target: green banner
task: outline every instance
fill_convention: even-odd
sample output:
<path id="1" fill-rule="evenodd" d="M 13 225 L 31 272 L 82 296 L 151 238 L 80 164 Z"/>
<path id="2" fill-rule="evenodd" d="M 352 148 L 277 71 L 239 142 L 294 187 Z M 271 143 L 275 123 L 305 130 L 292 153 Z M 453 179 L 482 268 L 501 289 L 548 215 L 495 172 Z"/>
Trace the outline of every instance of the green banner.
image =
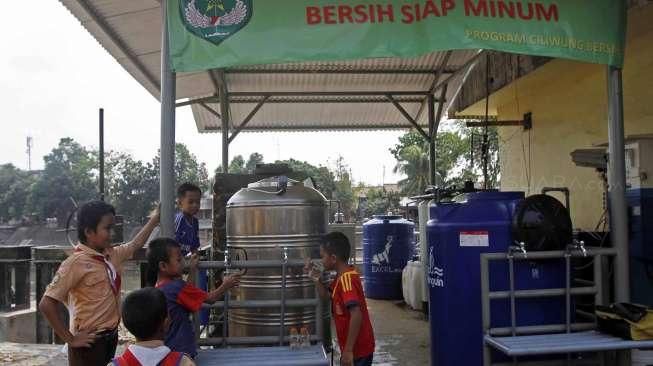
<path id="1" fill-rule="evenodd" d="M 389 57 L 414 57 L 435 51 L 463 49 L 489 49 L 515 53 L 546 56 L 619 66 L 623 64 L 626 22 L 626 0 L 441 0 L 433 1 L 397 0 L 168 0 L 168 18 L 172 64 L 175 70 L 185 72 L 244 65 Z"/>

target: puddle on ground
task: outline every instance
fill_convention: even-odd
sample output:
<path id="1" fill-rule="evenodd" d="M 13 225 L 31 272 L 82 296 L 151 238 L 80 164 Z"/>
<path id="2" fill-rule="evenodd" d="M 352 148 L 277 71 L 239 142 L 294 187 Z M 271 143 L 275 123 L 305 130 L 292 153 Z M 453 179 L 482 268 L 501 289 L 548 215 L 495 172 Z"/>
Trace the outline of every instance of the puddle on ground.
<path id="1" fill-rule="evenodd" d="M 404 337 L 401 335 L 396 335 L 394 336 L 384 336 L 380 339 L 376 339 L 375 342 L 376 346 L 374 356 L 373 365 L 378 366 L 396 366 L 400 365 L 398 359 L 392 355 L 388 349 L 390 347 L 395 347 L 400 344 Z M 336 351 L 335 358 L 334 366 L 338 366 L 339 364 L 338 360 L 340 356 L 338 351 Z"/>
<path id="2" fill-rule="evenodd" d="M 376 340 L 376 347 L 375 349 L 373 365 L 384 366 L 392 366 L 399 365 L 398 360 L 389 352 L 388 347 L 393 347 L 399 345 L 403 337 L 404 336 L 385 336 L 382 338 Z"/>

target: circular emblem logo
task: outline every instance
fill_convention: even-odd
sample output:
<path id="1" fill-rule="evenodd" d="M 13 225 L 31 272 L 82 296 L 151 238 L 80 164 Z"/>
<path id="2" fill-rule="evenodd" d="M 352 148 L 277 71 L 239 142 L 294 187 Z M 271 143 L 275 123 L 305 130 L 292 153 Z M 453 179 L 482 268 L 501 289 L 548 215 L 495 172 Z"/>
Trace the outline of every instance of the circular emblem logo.
<path id="1" fill-rule="evenodd" d="M 180 13 L 182 18 L 182 22 L 189 31 L 199 37 L 209 41 L 217 45 L 246 26 L 250 21 L 253 11 L 252 0 L 180 0 Z"/>

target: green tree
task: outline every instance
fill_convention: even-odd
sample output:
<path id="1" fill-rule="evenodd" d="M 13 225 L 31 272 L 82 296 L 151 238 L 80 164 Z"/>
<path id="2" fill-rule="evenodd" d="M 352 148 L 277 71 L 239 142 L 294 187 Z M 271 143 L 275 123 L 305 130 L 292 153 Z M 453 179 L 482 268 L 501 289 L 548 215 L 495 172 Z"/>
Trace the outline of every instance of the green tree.
<path id="1" fill-rule="evenodd" d="M 473 149 L 471 143 L 473 130 L 464 126 L 462 122 L 458 122 L 452 131 L 442 131 L 438 133 L 436 140 L 436 180 L 439 186 L 462 185 L 465 180 L 477 180 L 481 173 L 482 150 L 480 142 L 483 138 L 476 135 Z M 403 194 L 408 195 L 421 194 L 430 183 L 429 170 L 429 145 L 416 131 L 410 131 L 399 138 L 399 143 L 389 150 L 398 161 L 393 172 L 403 174 L 407 177 L 399 182 Z M 500 176 L 498 156 L 498 134 L 496 128 L 490 128 L 488 142 L 489 151 L 488 168 L 488 179 L 489 187 L 496 187 Z M 474 158 L 474 165 L 470 165 L 472 154 Z"/>
<path id="2" fill-rule="evenodd" d="M 462 122 L 458 122 L 458 125 L 467 140 L 468 150 L 466 154 L 467 164 L 461 175 L 461 182 L 466 179 L 477 180 L 483 180 L 483 172 L 482 168 L 483 164 L 483 129 L 477 129 L 467 128 Z M 498 127 L 488 127 L 488 177 L 487 188 L 499 188 L 500 178 L 499 139 Z M 473 166 L 470 164 L 472 153 L 473 155 Z"/>
<path id="3" fill-rule="evenodd" d="M 250 155 L 245 165 L 245 168 L 248 173 L 253 174 L 256 168 L 256 164 L 261 164 L 265 161 L 263 155 L 256 152 L 255 152 L 251 154 Z"/>
<path id="4" fill-rule="evenodd" d="M 97 179 L 97 160 L 95 154 L 70 138 L 62 138 L 57 147 L 44 157 L 45 167 L 43 172 L 35 185 L 30 195 L 30 204 L 41 218 L 52 217 L 58 217 L 60 224 L 66 219 L 72 206 L 70 199 L 80 202 L 98 198 Z"/>
<path id="5" fill-rule="evenodd" d="M 372 188 L 366 192 L 367 204 L 366 211 L 362 214 L 366 217 L 370 217 L 373 215 L 379 215 L 398 210 L 401 198 L 399 193 L 395 192 L 389 192 L 384 189 L 380 189 Z"/>
<path id="6" fill-rule="evenodd" d="M 339 156 L 336 161 L 336 168 L 334 173 L 336 178 L 335 187 L 335 191 L 333 195 L 333 199 L 340 201 L 341 205 L 341 209 L 345 216 L 345 220 L 349 221 L 355 217 L 355 197 L 353 189 L 353 183 L 350 176 L 349 168 L 345 162 L 343 157 Z"/>
<path id="7" fill-rule="evenodd" d="M 397 163 L 392 172 L 402 174 L 407 177 L 398 182 L 401 189 L 402 193 L 409 195 L 417 194 L 424 191 L 430 180 L 429 173 L 429 169 L 428 146 L 422 143 L 401 147 L 396 154 Z"/>
<path id="8" fill-rule="evenodd" d="M 326 166 L 315 166 L 307 162 L 292 159 L 286 160 L 279 160 L 274 163 L 279 164 L 286 164 L 294 171 L 290 178 L 302 181 L 309 177 L 313 178 L 316 184 L 316 188 L 328 199 L 333 199 L 336 188 L 335 177 L 333 173 Z"/>
<path id="9" fill-rule="evenodd" d="M 8 221 L 13 219 L 18 220 L 31 213 L 28 203 L 30 193 L 37 180 L 37 174 L 30 172 L 21 170 L 10 164 L 0 165 L 0 222 Z"/>
<path id="10" fill-rule="evenodd" d="M 175 148 L 175 174 L 176 184 L 181 184 L 185 182 L 193 183 L 199 186 L 204 191 L 210 190 L 210 182 L 208 176 L 208 172 L 205 163 L 199 163 L 197 157 L 189 151 L 186 145 L 182 143 L 176 143 Z M 153 161 L 152 166 L 158 177 L 160 166 L 160 150 L 157 154 Z"/>
<path id="11" fill-rule="evenodd" d="M 140 220 L 146 216 L 150 211 L 153 205 L 159 198 L 159 188 L 158 171 L 155 170 L 153 164 L 134 159 L 129 153 L 113 152 L 107 153 L 105 166 L 106 172 L 107 200 L 113 204 L 119 213 L 131 219 Z"/>
<path id="12" fill-rule="evenodd" d="M 229 174 L 253 174 L 258 163 L 263 163 L 263 156 L 257 152 L 250 154 L 250 156 L 246 163 L 242 155 L 237 155 L 233 157 L 229 165 Z M 215 174 L 223 173 L 222 165 L 220 165 L 215 169 Z"/>
<path id="13" fill-rule="evenodd" d="M 237 155 L 235 156 L 234 156 L 230 164 L 229 165 L 229 173 L 236 174 L 248 174 L 247 170 L 245 166 L 245 161 L 242 155 Z"/>

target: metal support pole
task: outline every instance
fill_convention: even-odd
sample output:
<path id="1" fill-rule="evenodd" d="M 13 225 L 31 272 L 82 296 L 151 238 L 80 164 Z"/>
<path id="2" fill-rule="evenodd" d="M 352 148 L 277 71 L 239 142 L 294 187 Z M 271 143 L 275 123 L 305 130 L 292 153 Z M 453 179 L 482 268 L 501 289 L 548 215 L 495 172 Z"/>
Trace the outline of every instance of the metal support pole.
<path id="1" fill-rule="evenodd" d="M 610 210 L 611 238 L 614 248 L 618 251 L 615 260 L 615 288 L 616 302 L 626 302 L 630 301 L 629 254 L 627 208 L 625 191 L 626 185 L 624 128 L 623 115 L 623 100 L 622 77 L 621 69 L 609 65 L 607 74 L 608 82 L 608 104 L 609 120 L 608 131 L 609 153 L 609 167 L 608 171 Z"/>
<path id="2" fill-rule="evenodd" d="M 317 301 L 316 308 L 316 313 L 315 317 L 316 321 L 315 330 L 316 336 L 323 344 L 331 340 L 324 339 L 324 322 L 323 324 L 324 318 L 323 301 L 320 295 L 317 286 L 315 289 L 315 297 Z"/>
<path id="3" fill-rule="evenodd" d="M 571 333 L 571 256 L 569 253 L 565 255 L 565 321 L 566 333 Z"/>
<path id="4" fill-rule="evenodd" d="M 489 262 L 487 258 L 481 256 L 480 262 L 481 284 L 482 312 L 482 318 L 483 334 L 485 335 L 490 333 L 491 325 L 491 315 L 490 309 L 491 303 L 489 297 L 490 288 L 489 287 Z M 491 351 L 488 345 L 483 341 L 483 366 L 491 366 Z"/>
<path id="5" fill-rule="evenodd" d="M 287 283 L 286 279 L 287 271 L 288 251 L 287 247 L 284 247 L 282 253 L 282 261 L 281 286 L 281 300 L 280 319 L 279 342 L 279 346 L 283 346 L 284 339 L 285 333 L 285 326 L 286 304 L 286 289 Z M 318 316 L 318 314 L 315 315 Z"/>
<path id="6" fill-rule="evenodd" d="M 100 200 L 104 201 L 105 196 L 105 192 L 104 157 L 104 109 L 100 107 L 99 112 L 99 152 L 98 156 L 99 162 L 99 188 Z"/>
<path id="7" fill-rule="evenodd" d="M 223 173 L 228 173 L 229 157 L 229 126 L 230 122 L 229 103 L 229 94 L 224 73 L 221 69 L 218 73 L 219 83 L 219 94 L 221 121 L 222 147 L 222 161 Z"/>
<path id="8" fill-rule="evenodd" d="M 628 226 L 626 194 L 625 152 L 623 110 L 623 96 L 622 73 L 620 68 L 608 66 L 607 70 L 608 90 L 608 112 L 609 116 L 608 127 L 609 161 L 608 175 L 610 211 L 610 230 L 612 243 L 617 252 L 614 264 L 615 270 L 615 296 L 617 302 L 628 302 L 630 298 L 629 257 Z M 618 365 L 623 366 L 629 364 L 629 354 L 625 352 L 617 352 Z"/>
<path id="9" fill-rule="evenodd" d="M 162 1 L 162 26 L 161 33 L 162 37 L 161 56 L 161 135 L 160 158 L 160 202 L 161 206 L 160 235 L 169 237 L 174 235 L 174 214 L 175 206 L 174 202 L 175 182 L 174 170 L 175 154 L 175 111 L 176 89 L 176 76 L 170 61 L 169 39 L 167 30 L 168 26 L 166 13 L 167 1 Z"/>
<path id="10" fill-rule="evenodd" d="M 509 265 L 509 281 L 510 303 L 511 330 L 511 336 L 516 336 L 516 329 L 517 325 L 516 318 L 516 306 L 515 293 L 514 262 L 514 258 L 511 256 L 508 257 Z"/>
<path id="11" fill-rule="evenodd" d="M 223 321 L 222 328 L 223 338 L 222 345 L 224 348 L 227 344 L 228 329 L 229 309 L 230 291 L 225 291 L 224 296 Z M 224 275 L 230 274 L 229 269 L 230 271 L 231 265 L 231 259 L 230 254 L 228 248 L 224 252 L 224 259 L 223 261 L 225 270 Z"/>
<path id="12" fill-rule="evenodd" d="M 436 148 L 435 143 L 437 131 L 435 125 L 435 115 L 434 96 L 430 93 L 427 98 L 428 108 L 429 144 L 429 180 L 431 185 L 436 185 Z"/>

